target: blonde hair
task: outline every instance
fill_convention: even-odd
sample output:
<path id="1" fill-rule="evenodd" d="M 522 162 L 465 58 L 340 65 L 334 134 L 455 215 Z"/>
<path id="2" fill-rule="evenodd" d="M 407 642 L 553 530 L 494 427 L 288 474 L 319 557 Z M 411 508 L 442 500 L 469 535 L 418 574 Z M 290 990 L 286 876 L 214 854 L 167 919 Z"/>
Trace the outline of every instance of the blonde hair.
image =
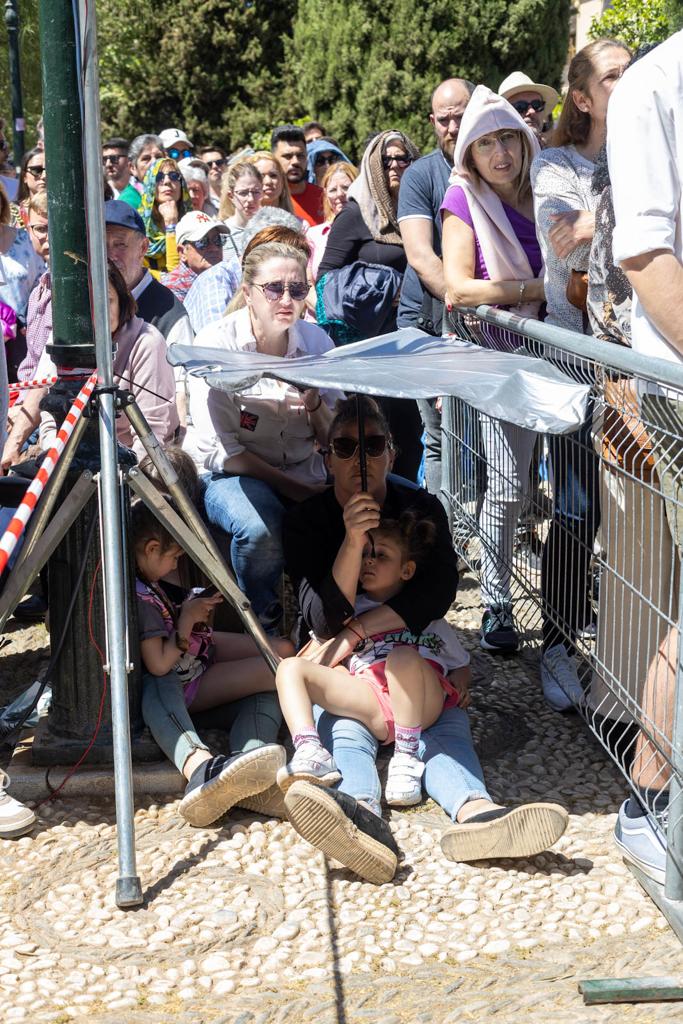
<path id="1" fill-rule="evenodd" d="M 513 132 L 519 137 L 521 142 L 522 158 L 520 170 L 514 182 L 516 203 L 523 202 L 530 196 L 532 191 L 530 177 L 530 168 L 533 158 L 531 143 L 525 132 L 512 128 L 506 128 L 489 134 L 498 136 L 500 132 Z M 474 143 L 479 140 L 474 140 L 466 150 L 463 161 L 465 167 L 471 176 L 477 179 L 482 179 L 474 163 L 472 152 Z"/>
<path id="2" fill-rule="evenodd" d="M 281 185 L 281 192 L 276 206 L 290 213 L 294 213 L 291 197 L 287 180 L 283 169 L 277 158 L 271 152 L 265 151 L 258 151 L 246 158 L 246 162 L 255 165 L 261 160 L 267 160 L 275 166 Z"/>
<path id="3" fill-rule="evenodd" d="M 588 88 L 591 77 L 595 69 L 595 58 L 607 50 L 615 48 L 620 49 L 630 55 L 631 51 L 624 43 L 613 39 L 601 38 L 585 46 L 573 57 L 568 70 L 568 87 L 561 113 L 551 139 L 551 146 L 556 147 L 584 143 L 589 136 L 592 120 L 590 114 L 579 109 L 574 100 L 573 95 L 574 90 L 589 94 Z"/>
<path id="4" fill-rule="evenodd" d="M 219 219 L 224 220 L 235 215 L 235 207 L 229 195 L 233 190 L 240 177 L 247 176 L 252 177 L 262 184 L 262 175 L 254 165 L 246 161 L 232 164 L 224 174 L 222 179 L 219 212 Z"/>
<path id="5" fill-rule="evenodd" d="M 40 215 L 47 217 L 48 215 L 48 205 L 47 192 L 39 192 L 33 194 L 29 200 L 27 206 L 29 213 L 32 211 Z"/>
<path id="6" fill-rule="evenodd" d="M 342 173 L 353 182 L 359 175 L 358 169 L 350 163 L 346 162 L 339 162 L 333 164 L 328 167 L 322 179 L 321 184 L 323 191 L 323 198 L 322 202 L 323 212 L 323 218 L 325 222 L 333 219 L 331 205 L 327 196 L 327 186 L 332 178 L 336 175 Z"/>
<path id="7" fill-rule="evenodd" d="M 245 251 L 242 258 L 242 285 L 253 285 L 258 272 L 264 263 L 274 258 L 289 259 L 296 261 L 302 272 L 305 281 L 306 277 L 308 257 L 302 248 L 284 242 L 270 241 L 255 245 Z M 244 307 L 246 303 L 243 286 L 235 294 L 226 311 L 226 315 Z"/>

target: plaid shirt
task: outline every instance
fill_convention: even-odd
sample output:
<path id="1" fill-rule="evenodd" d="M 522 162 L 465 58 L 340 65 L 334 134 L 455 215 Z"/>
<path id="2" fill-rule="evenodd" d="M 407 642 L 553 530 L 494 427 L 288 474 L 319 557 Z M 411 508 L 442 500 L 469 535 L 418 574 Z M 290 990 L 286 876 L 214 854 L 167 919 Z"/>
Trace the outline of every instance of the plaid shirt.
<path id="1" fill-rule="evenodd" d="M 188 292 L 184 303 L 195 335 L 204 327 L 222 318 L 229 303 L 241 282 L 241 267 L 236 257 L 229 262 L 222 262 L 198 275 Z"/>
<path id="2" fill-rule="evenodd" d="M 161 274 L 161 283 L 172 291 L 178 300 L 184 304 L 188 291 L 198 276 L 199 275 L 181 260 L 177 267 L 169 272 Z"/>
<path id="3" fill-rule="evenodd" d="M 27 307 L 26 338 L 27 353 L 17 371 L 18 381 L 29 381 L 34 380 L 37 366 L 43 351 L 52 334 L 52 302 L 50 273 L 46 272 L 42 276 L 30 294 Z"/>

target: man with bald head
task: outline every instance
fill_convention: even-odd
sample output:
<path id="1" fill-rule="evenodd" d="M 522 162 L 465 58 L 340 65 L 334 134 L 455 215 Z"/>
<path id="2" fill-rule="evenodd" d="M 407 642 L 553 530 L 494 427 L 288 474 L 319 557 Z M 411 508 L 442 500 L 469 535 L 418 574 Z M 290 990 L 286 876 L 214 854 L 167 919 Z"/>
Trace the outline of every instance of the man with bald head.
<path id="1" fill-rule="evenodd" d="M 463 114 L 475 86 L 466 80 L 454 78 L 439 83 L 432 96 L 429 119 L 435 131 L 437 148 L 411 165 L 405 172 L 401 181 L 398 205 L 398 218 L 408 263 L 401 291 L 398 319 L 399 327 L 415 326 L 437 335 L 441 333 L 445 287 L 441 254 L 441 222 L 440 209 L 452 169 L 453 155 Z M 439 494 L 441 483 L 440 417 L 434 409 L 434 402 L 418 401 L 426 436 L 425 476 L 427 489 L 432 493 Z"/>

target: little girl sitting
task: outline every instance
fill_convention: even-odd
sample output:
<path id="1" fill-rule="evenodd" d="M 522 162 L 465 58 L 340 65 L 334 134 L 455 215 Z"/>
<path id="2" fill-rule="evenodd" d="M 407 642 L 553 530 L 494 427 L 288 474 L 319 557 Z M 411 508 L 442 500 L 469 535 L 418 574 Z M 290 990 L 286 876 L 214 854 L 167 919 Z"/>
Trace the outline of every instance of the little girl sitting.
<path id="1" fill-rule="evenodd" d="M 389 764 L 385 796 L 389 805 L 407 806 L 420 802 L 424 765 L 418 755 L 421 731 L 434 723 L 446 705 L 468 705 L 469 659 L 451 626 L 443 619 L 430 623 L 419 637 L 404 629 L 365 638 L 356 618 L 344 627 L 356 633 L 359 642 L 353 651 L 338 650 L 333 660 L 342 662 L 331 667 L 306 660 L 306 653 L 284 660 L 277 669 L 276 684 L 284 716 L 293 736 L 295 751 L 292 761 L 278 772 L 277 782 L 284 791 L 298 778 L 329 787 L 342 778 L 332 757 L 322 745 L 314 725 L 312 707 L 315 703 L 332 714 L 359 719 L 382 743 L 395 743 L 395 752 Z M 404 512 L 399 521 L 385 520 L 372 531 L 364 551 L 358 580 L 365 592 L 355 600 L 356 616 L 392 598 L 415 573 L 433 539 L 434 525 Z"/>
<path id="2" fill-rule="evenodd" d="M 148 680 L 154 684 L 154 716 L 144 715 L 158 743 L 188 780 L 179 813 L 193 825 L 207 826 L 241 799 L 261 792 L 274 784 L 277 770 L 285 763 L 285 749 L 275 743 L 260 745 L 231 757 L 213 755 L 201 742 L 189 742 L 195 732 L 188 714 L 218 707 L 274 688 L 273 675 L 249 635 L 213 631 L 206 623 L 211 611 L 223 598 L 212 588 L 200 594 L 191 592 L 179 605 L 172 601 L 159 582 L 174 572 L 183 550 L 141 500 L 131 506 L 131 530 L 137 570 L 136 591 L 141 655 L 146 673 L 143 704 L 150 703 Z M 278 653 L 286 656 L 293 650 L 289 641 L 274 641 Z"/>

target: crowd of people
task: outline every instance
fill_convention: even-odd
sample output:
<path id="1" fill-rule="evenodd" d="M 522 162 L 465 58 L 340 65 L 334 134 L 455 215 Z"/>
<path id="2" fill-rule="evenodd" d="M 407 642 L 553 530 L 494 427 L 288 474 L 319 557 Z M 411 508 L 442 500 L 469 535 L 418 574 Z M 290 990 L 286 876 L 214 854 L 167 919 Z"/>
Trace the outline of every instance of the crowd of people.
<path id="1" fill-rule="evenodd" d="M 429 114 L 436 145 L 426 156 L 400 128 L 382 128 L 368 138 L 356 163 L 319 122 L 274 127 L 270 152 L 244 147 L 231 156 L 210 140 L 200 148 L 180 128 L 103 141 L 102 164 L 115 380 L 132 392 L 217 539 L 282 661 L 274 679 L 250 639 L 207 626 L 220 596 L 188 590 L 182 550 L 144 506 L 133 506 L 131 542 L 136 561 L 145 722 L 188 783 L 179 811 L 193 825 L 208 825 L 241 800 L 281 809 L 303 837 L 373 883 L 393 877 L 399 852 L 381 810 L 382 795 L 375 763 L 379 745 L 394 743 L 384 798 L 393 807 L 415 804 L 426 790 L 453 819 L 440 842 L 445 857 L 458 861 L 533 855 L 553 845 L 567 826 L 567 812 L 556 804 L 499 805 L 489 795 L 468 727 L 469 658 L 445 616 L 457 594 L 458 561 L 441 501 L 441 418 L 438 400 L 363 399 L 367 478 L 360 472 L 358 402 L 336 390 L 300 389 L 270 378 L 230 394 L 167 362 L 167 346 L 182 345 L 295 359 L 404 326 L 445 335 L 457 310 L 486 304 L 680 362 L 683 346 L 676 302 L 660 302 L 666 291 L 682 298 L 680 119 L 683 95 L 680 33 L 638 62 L 622 42 L 601 38 L 574 55 L 559 120 L 552 123 L 559 93 L 516 70 L 496 90 L 450 78 L 435 87 Z M 583 698 L 573 643 L 592 623 L 590 555 L 600 520 L 600 475 L 590 408 L 572 438 L 548 438 L 553 513 L 541 556 L 543 694 L 554 711 L 566 711 Z M 17 178 L 0 181 L 0 313 L 9 381 L 27 382 L 54 374 L 46 156 L 41 140 L 24 158 Z M 483 416 L 477 424 L 487 471 L 478 514 L 483 535 L 481 644 L 488 652 L 510 654 L 519 648 L 509 575 L 520 514 L 534 480 L 535 432 Z M 646 808 L 665 810 L 667 783 L 634 772 L 634 794 L 620 811 L 616 839 L 627 856 L 661 881 L 666 850 L 664 833 Z M 57 425 L 41 405 L 45 390 L 25 390 L 10 410 L 1 471 L 21 475 L 22 460 L 49 446 Z M 199 737 L 192 714 L 225 705 L 231 709 L 230 757 L 212 753 Z M 676 553 L 680 552 L 679 452 L 670 452 L 661 484 Z M 0 796 L 0 839 L 22 835 L 34 824 L 33 812 L 5 793 Z M 648 685 L 670 702 L 673 685 L 659 663 L 671 663 L 678 636 L 673 630 L 657 651 Z M 680 434 L 680 405 L 668 396 L 647 395 L 649 421 Z M 281 637 L 283 571 L 293 586 L 299 617 L 291 636 Z M 49 594 L 28 597 L 14 613 L 25 621 L 44 615 Z M 124 418 L 117 420 L 117 438 L 148 465 L 140 442 Z M 295 748 L 289 763 L 280 742 L 283 713 Z M 490 331 L 485 343 L 503 349 L 506 338 Z M 637 144 L 642 166 L 635 168 L 628 148 Z"/>

